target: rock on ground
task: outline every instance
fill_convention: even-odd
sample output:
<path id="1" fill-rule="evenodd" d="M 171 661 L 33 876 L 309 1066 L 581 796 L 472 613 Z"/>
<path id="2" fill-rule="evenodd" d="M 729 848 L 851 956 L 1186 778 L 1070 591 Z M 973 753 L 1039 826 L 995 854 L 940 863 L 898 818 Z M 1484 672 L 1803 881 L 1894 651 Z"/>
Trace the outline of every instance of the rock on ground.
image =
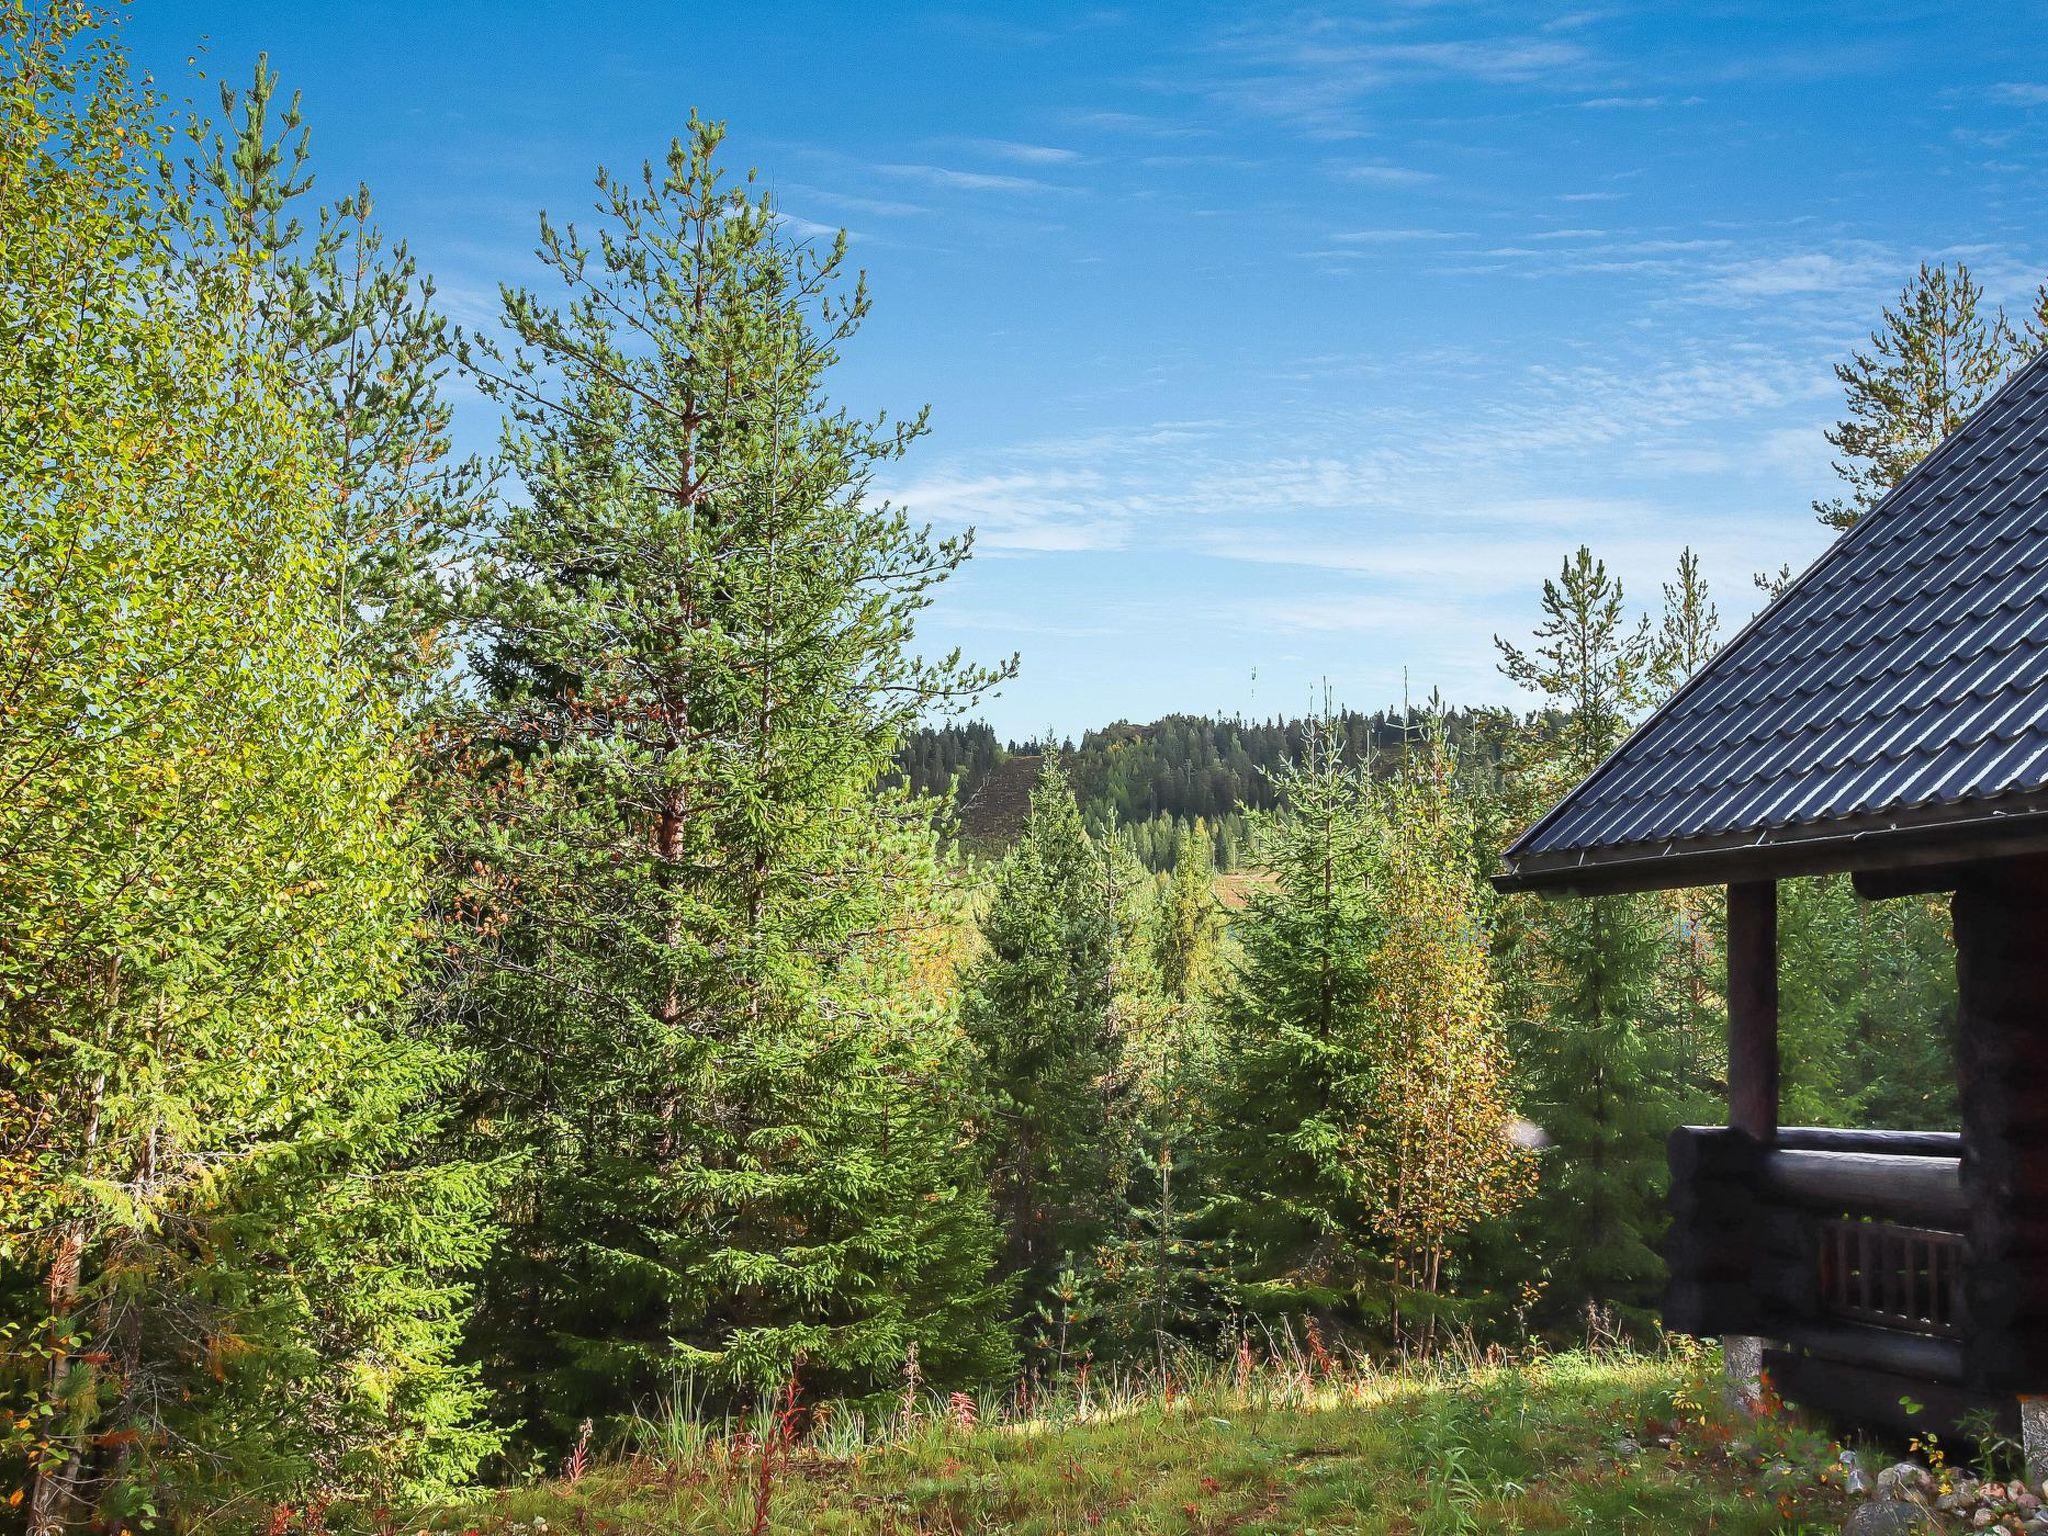
<path id="1" fill-rule="evenodd" d="M 1882 1499 L 1861 1505 L 1852 1514 L 1843 1528 L 1843 1536 L 1911 1536 L 1940 1529 L 1933 1516 L 1921 1505 L 1902 1500 Z"/>

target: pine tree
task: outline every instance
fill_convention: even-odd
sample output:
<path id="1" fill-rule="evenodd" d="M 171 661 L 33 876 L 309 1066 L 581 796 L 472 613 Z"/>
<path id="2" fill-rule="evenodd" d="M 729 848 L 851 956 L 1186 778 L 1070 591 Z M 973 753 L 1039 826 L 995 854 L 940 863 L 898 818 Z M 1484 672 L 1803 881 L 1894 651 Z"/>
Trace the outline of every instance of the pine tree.
<path id="1" fill-rule="evenodd" d="M 348 658 L 329 597 L 336 558 L 318 433 L 234 262 L 220 260 L 183 222 L 205 197 L 156 154 L 170 130 L 155 100 L 130 88 L 118 39 L 81 10 L 0 9 L 0 419 L 0 781 L 0 1225 L 0 1328 L 11 1403 L 0 1453 L 27 1475 L 26 1520 L 37 1531 L 123 1528 L 155 1511 L 193 1529 L 259 1524 L 277 1504 L 321 1502 L 343 1516 L 459 1483 L 496 1440 L 470 1423 L 477 1392 L 454 1355 L 487 1182 L 477 1168 L 431 1157 L 446 1058 L 407 1029 L 399 1004 L 413 951 L 419 873 L 392 700 Z"/>
<path id="2" fill-rule="evenodd" d="M 1984 311 L 1982 291 L 1965 265 L 1928 267 L 1924 262 L 1901 294 L 1897 309 L 1885 308 L 1868 352 L 1858 351 L 1834 369 L 1847 394 L 1848 415 L 1826 434 L 1829 442 L 1843 457 L 1834 465 L 1849 494 L 1813 504 L 1820 522 L 1836 530 L 1850 529 L 1921 459 L 1938 447 L 1994 390 L 2015 358 L 2018 341 L 2001 310 Z"/>
<path id="3" fill-rule="evenodd" d="M 1681 888 L 1666 895 L 1675 949 L 1662 968 L 1663 1012 L 1670 1019 L 1680 1054 L 1682 1081 L 1695 1088 L 1725 1080 L 1725 896 L 1720 888 Z M 1710 660 L 1719 645 L 1720 617 L 1692 549 L 1682 550 L 1675 579 L 1662 587 L 1663 602 L 1651 680 L 1652 702 L 1669 696 Z"/>
<path id="4" fill-rule="evenodd" d="M 1086 1254 L 1103 1234 L 1113 1205 L 1110 1099 L 1121 1054 L 1115 1016 L 1119 932 L 1116 890 L 1104 857 L 1087 835 L 1057 757 L 1046 757 L 1023 836 L 998 868 L 981 925 L 983 952 L 962 980 L 962 1025 L 978 1056 L 985 1155 L 1007 1240 L 1007 1268 L 1023 1278 L 1025 1302 L 1041 1300 L 1067 1260 Z"/>
<path id="5" fill-rule="evenodd" d="M 1640 1314 L 1652 1302 L 1663 1271 L 1652 1244 L 1661 1224 L 1665 1135 L 1686 1117 L 1685 1041 L 1660 1018 L 1656 983 L 1673 925 L 1655 898 L 1623 895 L 1525 906 L 1513 934 L 1513 964 L 1525 972 L 1516 1053 L 1524 1064 L 1526 1103 L 1555 1144 L 1544 1156 L 1538 1193 L 1523 1218 L 1550 1270 L 1549 1311 L 1568 1314 L 1590 1301 Z M 1651 685 L 1657 650 L 1647 620 L 1629 624 L 1622 585 L 1582 546 L 1543 591 L 1543 619 L 1530 652 L 1498 639 L 1503 674 L 1538 695 L 1543 708 L 1514 745 L 1510 768 L 1522 798 L 1522 821 L 1595 769 L 1625 736 Z"/>
<path id="6" fill-rule="evenodd" d="M 933 1383 L 969 1384 L 1001 1372 L 1011 1357 L 988 1273 L 995 1233 L 962 1129 L 964 1063 L 928 958 L 946 899 L 924 807 L 875 792 L 911 719 L 977 693 L 993 674 L 910 653 L 915 614 L 968 553 L 965 541 L 937 541 L 868 494 L 874 470 L 907 449 L 923 422 L 862 421 L 830 405 L 826 377 L 868 310 L 863 287 L 844 283 L 844 239 L 822 248 L 792 241 L 769 203 L 729 186 L 713 161 L 723 130 L 693 119 L 688 137 L 635 178 L 599 177 L 601 227 L 592 238 L 542 220 L 541 253 L 572 295 L 560 310 L 521 290 L 504 294 L 515 353 L 475 344 L 480 377 L 513 414 L 506 449 L 529 500 L 506 514 L 477 575 L 480 712 L 450 752 L 466 801 L 450 808 L 443 904 L 454 962 L 446 1005 L 482 1058 L 469 1112 L 477 1145 L 524 1159 L 511 1230 L 490 1270 L 478 1340 L 493 1379 L 536 1437 L 563 1437 L 584 1414 L 621 1414 L 681 1371 L 739 1392 L 800 1372 L 809 1392 L 861 1394 L 893 1388 L 909 1351 Z"/>
<path id="7" fill-rule="evenodd" d="M 1654 694 L 1668 695 L 1703 666 L 1718 648 L 1721 620 L 1692 548 L 1681 550 L 1675 579 L 1662 587 L 1663 605 L 1661 620 L 1653 646 L 1649 681 Z"/>
<path id="8" fill-rule="evenodd" d="M 1537 770 L 1542 780 L 1537 794 L 1551 796 L 1592 772 L 1622 740 L 1645 699 L 1658 658 L 1647 619 L 1629 623 L 1622 584 L 1582 545 L 1564 562 L 1557 580 L 1545 580 L 1542 593 L 1543 620 L 1535 631 L 1535 645 L 1530 653 L 1496 636 L 1501 672 L 1511 681 L 1540 697 L 1549 713 L 1541 725 L 1544 749 L 1522 766 Z"/>
<path id="9" fill-rule="evenodd" d="M 2016 352 L 2021 359 L 2030 360 L 2038 356 L 2048 344 L 2048 284 L 2037 285 L 2036 293 L 2022 326 L 2018 329 L 2015 340 Z"/>

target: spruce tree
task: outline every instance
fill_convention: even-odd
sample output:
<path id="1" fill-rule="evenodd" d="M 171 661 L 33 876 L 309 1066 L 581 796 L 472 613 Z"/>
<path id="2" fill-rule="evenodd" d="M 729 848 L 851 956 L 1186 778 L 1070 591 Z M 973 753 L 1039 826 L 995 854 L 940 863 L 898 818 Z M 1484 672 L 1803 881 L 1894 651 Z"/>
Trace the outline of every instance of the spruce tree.
<path id="1" fill-rule="evenodd" d="M 1204 1225 L 1229 1244 L 1241 1300 L 1256 1311 L 1353 1327 L 1430 1318 L 1454 1245 L 1478 1223 L 1517 1198 L 1521 1157 L 1508 1138 L 1510 1079 L 1488 973 L 1489 904 L 1477 876 L 1475 827 L 1455 788 L 1450 759 L 1433 740 L 1384 783 L 1345 761 L 1331 721 L 1308 731 L 1301 766 L 1280 780 L 1281 814 L 1264 825 L 1256 850 L 1273 883 L 1255 894 L 1241 922 L 1243 958 L 1222 1000 L 1224 1067 Z"/>
<path id="2" fill-rule="evenodd" d="M 1566 1315 L 1590 1301 L 1644 1316 L 1661 1282 L 1662 1266 L 1653 1246 L 1661 1228 L 1665 1138 L 1696 1097 L 1685 1080 L 1686 1037 L 1670 1027 L 1659 1006 L 1658 979 L 1673 925 L 1655 897 L 1612 895 L 1536 905 L 1524 900 L 1513 963 L 1528 970 L 1516 1040 L 1530 1113 L 1555 1143 L 1543 1156 L 1538 1192 L 1523 1220 L 1547 1272 L 1547 1312 Z M 1582 546 L 1542 590 L 1543 620 L 1529 651 L 1497 639 L 1503 674 L 1538 696 L 1543 707 L 1514 744 L 1510 766 L 1525 822 L 1600 764 L 1621 741 L 1648 698 L 1658 656 L 1648 620 L 1630 623 L 1622 584 Z"/>
<path id="3" fill-rule="evenodd" d="M 1311 725 L 1305 733 L 1300 766 L 1280 774 L 1276 788 L 1284 811 L 1257 828 L 1252 856 L 1272 882 L 1256 891 L 1238 923 L 1243 957 L 1222 1001 L 1224 1072 L 1217 1117 L 1218 1151 L 1203 1225 L 1228 1244 L 1241 1298 L 1254 1311 L 1353 1320 L 1386 1313 L 1388 1276 L 1371 1232 L 1374 1196 L 1351 1149 L 1374 1096 L 1378 1066 L 1368 1033 L 1375 913 L 1371 898 L 1372 836 L 1369 783 L 1361 770 L 1345 766 L 1330 724 Z"/>
<path id="4" fill-rule="evenodd" d="M 1960 261 L 1955 267 L 1922 265 L 1902 292 L 1896 308 L 1885 308 L 1868 351 L 1858 351 L 1834 369 L 1847 394 L 1848 415 L 1826 434 L 1829 442 L 1842 456 L 1834 466 L 1849 493 L 1813 504 L 1820 522 L 1836 530 L 1850 529 L 1921 459 L 1938 447 L 1995 389 L 2016 357 L 2018 342 L 2002 311 L 1984 308 L 1982 288 Z"/>
<path id="5" fill-rule="evenodd" d="M 1205 825 L 1198 820 L 1194 826 L 1176 830 L 1170 875 L 1162 895 L 1156 943 L 1157 964 L 1162 984 L 1170 998 L 1183 1002 L 1201 990 L 1213 959 L 1220 918 L 1213 891 L 1213 842 Z"/>
<path id="6" fill-rule="evenodd" d="M 619 1415 L 682 1372 L 739 1393 L 800 1373 L 807 1392 L 863 1394 L 893 1388 L 911 1352 L 931 1382 L 969 1385 L 1003 1372 L 1011 1356 L 989 1277 L 995 1232 L 964 1135 L 962 1053 L 926 953 L 946 900 L 924 806 L 874 792 L 911 720 L 980 691 L 993 674 L 910 652 L 915 614 L 968 554 L 964 540 L 938 541 L 870 494 L 871 476 L 915 440 L 923 421 L 861 420 L 830 404 L 827 375 L 868 312 L 864 286 L 845 279 L 845 244 L 794 241 L 768 202 L 728 183 L 714 162 L 723 129 L 695 120 L 663 161 L 626 178 L 600 174 L 597 232 L 542 221 L 541 255 L 570 292 L 566 308 L 507 289 L 508 351 L 478 340 L 471 355 L 486 387 L 512 414 L 505 450 L 527 493 L 486 547 L 477 580 L 479 711 L 450 749 L 466 799 L 449 810 L 443 905 L 454 960 L 446 1006 L 481 1059 L 468 1110 L 477 1146 L 523 1160 L 510 1229 L 488 1274 L 478 1345 L 494 1381 L 537 1438 L 566 1437 L 584 1414 Z"/>
<path id="7" fill-rule="evenodd" d="M 1118 895 L 1105 855 L 1090 841 L 1057 758 L 1048 755 L 1035 788 L 1024 833 L 997 870 L 981 925 L 982 952 L 962 979 L 962 1026 L 977 1055 L 984 1154 L 1006 1238 L 1007 1269 L 1022 1278 L 1026 1304 L 1042 1301 L 1064 1264 L 1086 1254 L 1103 1233 L 1113 1207 L 1110 1103 L 1122 1051 L 1115 1014 L 1119 938 Z"/>

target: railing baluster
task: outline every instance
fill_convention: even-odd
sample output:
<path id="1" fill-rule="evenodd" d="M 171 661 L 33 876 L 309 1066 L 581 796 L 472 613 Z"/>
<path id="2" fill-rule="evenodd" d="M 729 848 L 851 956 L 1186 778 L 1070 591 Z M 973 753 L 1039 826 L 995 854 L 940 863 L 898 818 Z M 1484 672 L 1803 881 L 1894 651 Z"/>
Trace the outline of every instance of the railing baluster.
<path id="1" fill-rule="evenodd" d="M 1858 1258 L 1859 1304 L 1865 1312 L 1873 1311 L 1872 1282 L 1874 1269 L 1870 1223 L 1858 1224 Z"/>
<path id="2" fill-rule="evenodd" d="M 1958 1329 L 1957 1287 L 1960 1281 L 1962 1238 L 1958 1234 L 1845 1216 L 1821 1221 L 1815 1248 L 1821 1311 L 1874 1325 L 1940 1336 L 1954 1336 Z"/>

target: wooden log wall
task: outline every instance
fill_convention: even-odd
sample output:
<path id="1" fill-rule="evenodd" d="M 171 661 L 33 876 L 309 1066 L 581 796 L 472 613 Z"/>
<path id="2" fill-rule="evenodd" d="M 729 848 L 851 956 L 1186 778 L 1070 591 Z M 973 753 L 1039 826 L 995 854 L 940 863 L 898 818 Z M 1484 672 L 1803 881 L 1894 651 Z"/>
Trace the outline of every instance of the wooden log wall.
<path id="1" fill-rule="evenodd" d="M 1952 906 L 1957 947 L 1960 1018 L 1958 1060 L 1963 1136 L 1960 1182 L 1966 1204 L 1969 1247 L 1963 1282 L 1966 1381 L 1975 1390 L 2033 1394 L 2048 1392 L 2048 863 L 2029 861 L 1980 872 L 1958 888 Z"/>
<path id="2" fill-rule="evenodd" d="M 1667 1328 L 1705 1338 L 1752 1332 L 1758 1313 L 1754 1277 L 1762 1148 L 1751 1135 L 1731 1127 L 1677 1127 L 1668 1139 L 1670 1225 L 1664 1245 L 1668 1276 L 1662 1313 Z"/>

